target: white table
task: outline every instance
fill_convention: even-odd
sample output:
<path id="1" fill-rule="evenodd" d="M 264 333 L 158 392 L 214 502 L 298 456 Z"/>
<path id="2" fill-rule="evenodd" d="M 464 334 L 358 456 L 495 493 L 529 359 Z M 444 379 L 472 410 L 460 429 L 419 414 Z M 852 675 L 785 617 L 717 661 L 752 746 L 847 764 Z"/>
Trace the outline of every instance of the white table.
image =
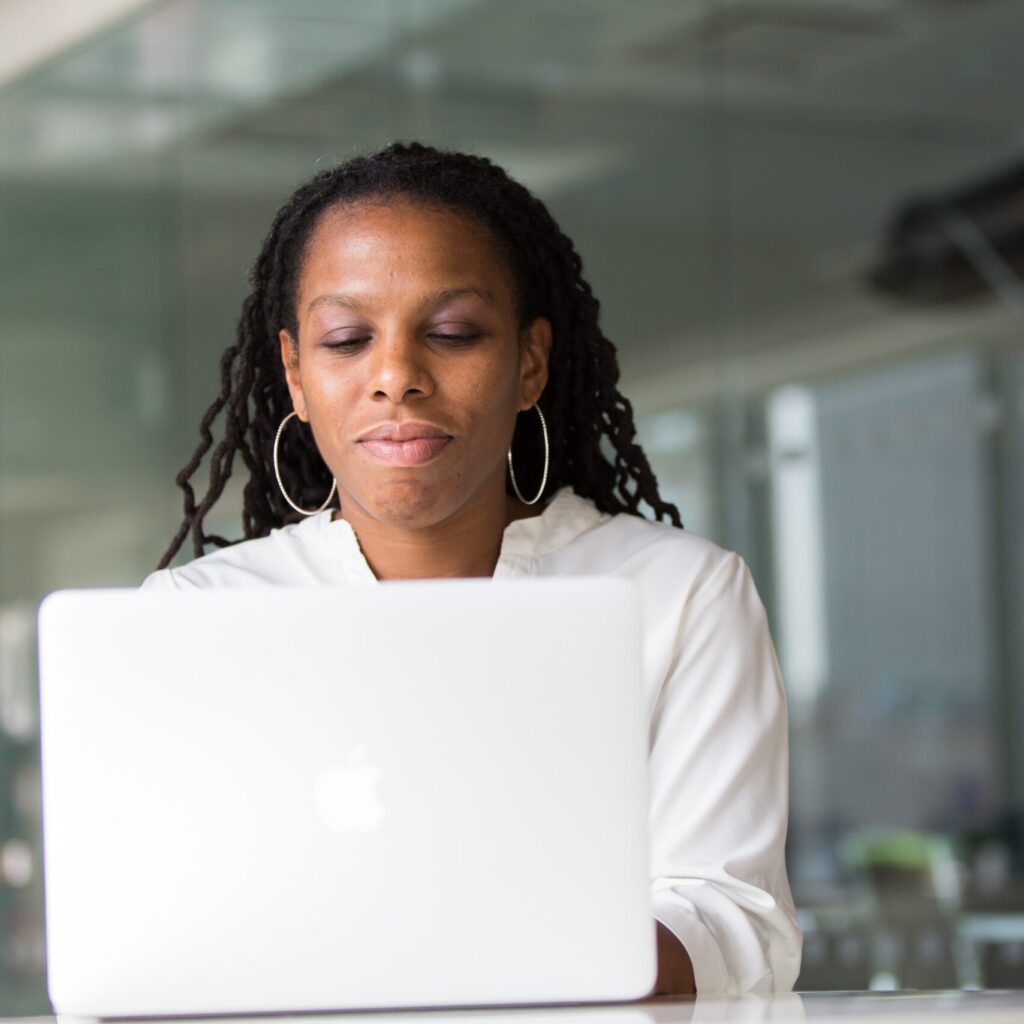
<path id="1" fill-rule="evenodd" d="M 1012 992 L 1006 991 L 906 993 L 813 993 L 727 999 L 706 998 L 690 999 L 664 997 L 631 1004 L 475 1010 L 447 1010 L 329 1014 L 270 1015 L 258 1017 L 206 1018 L 209 1024 L 405 1024 L 705 1024 L 709 1022 L 815 1022 L 819 1024 L 865 1019 L 886 1024 L 926 1024 L 937 1021 L 989 1024 L 1024 1024 L 1024 990 Z M 77 1024 L 82 1018 L 44 1017 L 0 1018 L 0 1024 Z M 202 1018 L 185 1018 L 181 1024 L 197 1024 Z"/>

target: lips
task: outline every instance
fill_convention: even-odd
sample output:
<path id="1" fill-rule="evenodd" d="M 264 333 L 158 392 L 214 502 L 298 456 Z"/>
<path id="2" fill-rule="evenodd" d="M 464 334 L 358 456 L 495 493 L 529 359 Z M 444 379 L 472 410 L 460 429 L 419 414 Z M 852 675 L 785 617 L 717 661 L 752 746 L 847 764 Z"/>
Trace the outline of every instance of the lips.
<path id="1" fill-rule="evenodd" d="M 403 423 L 392 422 L 379 424 L 359 436 L 358 441 L 379 440 L 402 442 L 427 438 L 449 438 L 451 435 L 440 427 L 424 422 L 408 421 Z"/>
<path id="2" fill-rule="evenodd" d="M 431 424 L 419 422 L 385 423 L 372 428 L 359 437 L 358 442 L 364 451 L 376 461 L 395 466 L 412 466 L 424 464 L 435 458 L 452 441 L 452 436 L 441 428 Z"/>

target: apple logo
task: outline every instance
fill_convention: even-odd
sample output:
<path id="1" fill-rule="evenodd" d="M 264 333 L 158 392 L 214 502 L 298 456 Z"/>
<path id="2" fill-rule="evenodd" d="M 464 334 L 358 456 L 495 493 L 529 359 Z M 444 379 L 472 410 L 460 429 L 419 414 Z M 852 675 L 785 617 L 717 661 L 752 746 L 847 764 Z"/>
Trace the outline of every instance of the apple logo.
<path id="1" fill-rule="evenodd" d="M 314 799 L 318 818 L 328 828 L 335 833 L 372 831 L 378 827 L 385 816 L 384 806 L 375 791 L 380 771 L 377 766 L 364 760 L 366 746 L 360 745 L 350 756 L 348 762 L 330 766 L 320 771 L 315 782 Z"/>

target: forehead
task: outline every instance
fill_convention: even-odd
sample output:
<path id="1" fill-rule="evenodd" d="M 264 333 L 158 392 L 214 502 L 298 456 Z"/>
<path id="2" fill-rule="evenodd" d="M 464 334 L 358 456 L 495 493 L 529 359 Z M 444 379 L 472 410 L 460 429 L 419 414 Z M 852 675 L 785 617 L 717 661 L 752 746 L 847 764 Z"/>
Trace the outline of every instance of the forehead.
<path id="1" fill-rule="evenodd" d="M 318 220 L 306 247 L 299 283 L 300 297 L 314 287 L 330 284 L 376 291 L 392 291 L 427 284 L 478 285 L 489 288 L 498 295 L 510 296 L 512 284 L 504 260 L 489 229 L 473 217 L 450 209 L 431 207 L 401 198 L 387 202 L 367 201 L 329 208 Z"/>

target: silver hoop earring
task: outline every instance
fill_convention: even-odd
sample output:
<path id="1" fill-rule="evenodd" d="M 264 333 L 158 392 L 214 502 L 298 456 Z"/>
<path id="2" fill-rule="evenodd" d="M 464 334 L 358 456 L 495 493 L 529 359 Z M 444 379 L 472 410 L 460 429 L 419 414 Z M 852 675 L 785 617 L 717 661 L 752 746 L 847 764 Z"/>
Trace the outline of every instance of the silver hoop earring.
<path id="1" fill-rule="evenodd" d="M 281 422 L 276 433 L 273 451 L 273 462 L 276 479 L 280 490 L 287 503 L 297 512 L 305 516 L 315 515 L 327 509 L 335 494 L 337 486 L 335 478 L 333 481 L 331 491 L 322 506 L 314 510 L 306 510 L 298 506 L 291 498 L 285 488 L 281 477 L 278 460 L 278 452 L 280 439 L 285 426 L 291 418 L 297 416 L 297 412 L 291 411 Z"/>
<path id="2" fill-rule="evenodd" d="M 512 459 L 512 447 L 510 442 L 507 457 L 512 486 L 519 500 L 528 505 L 534 505 L 540 498 L 546 485 L 549 465 L 549 439 L 545 418 L 538 404 L 532 406 L 537 412 L 540 419 L 543 437 L 544 451 L 544 466 L 542 478 L 538 492 L 532 500 L 525 499 L 520 491 L 515 478 Z"/>

